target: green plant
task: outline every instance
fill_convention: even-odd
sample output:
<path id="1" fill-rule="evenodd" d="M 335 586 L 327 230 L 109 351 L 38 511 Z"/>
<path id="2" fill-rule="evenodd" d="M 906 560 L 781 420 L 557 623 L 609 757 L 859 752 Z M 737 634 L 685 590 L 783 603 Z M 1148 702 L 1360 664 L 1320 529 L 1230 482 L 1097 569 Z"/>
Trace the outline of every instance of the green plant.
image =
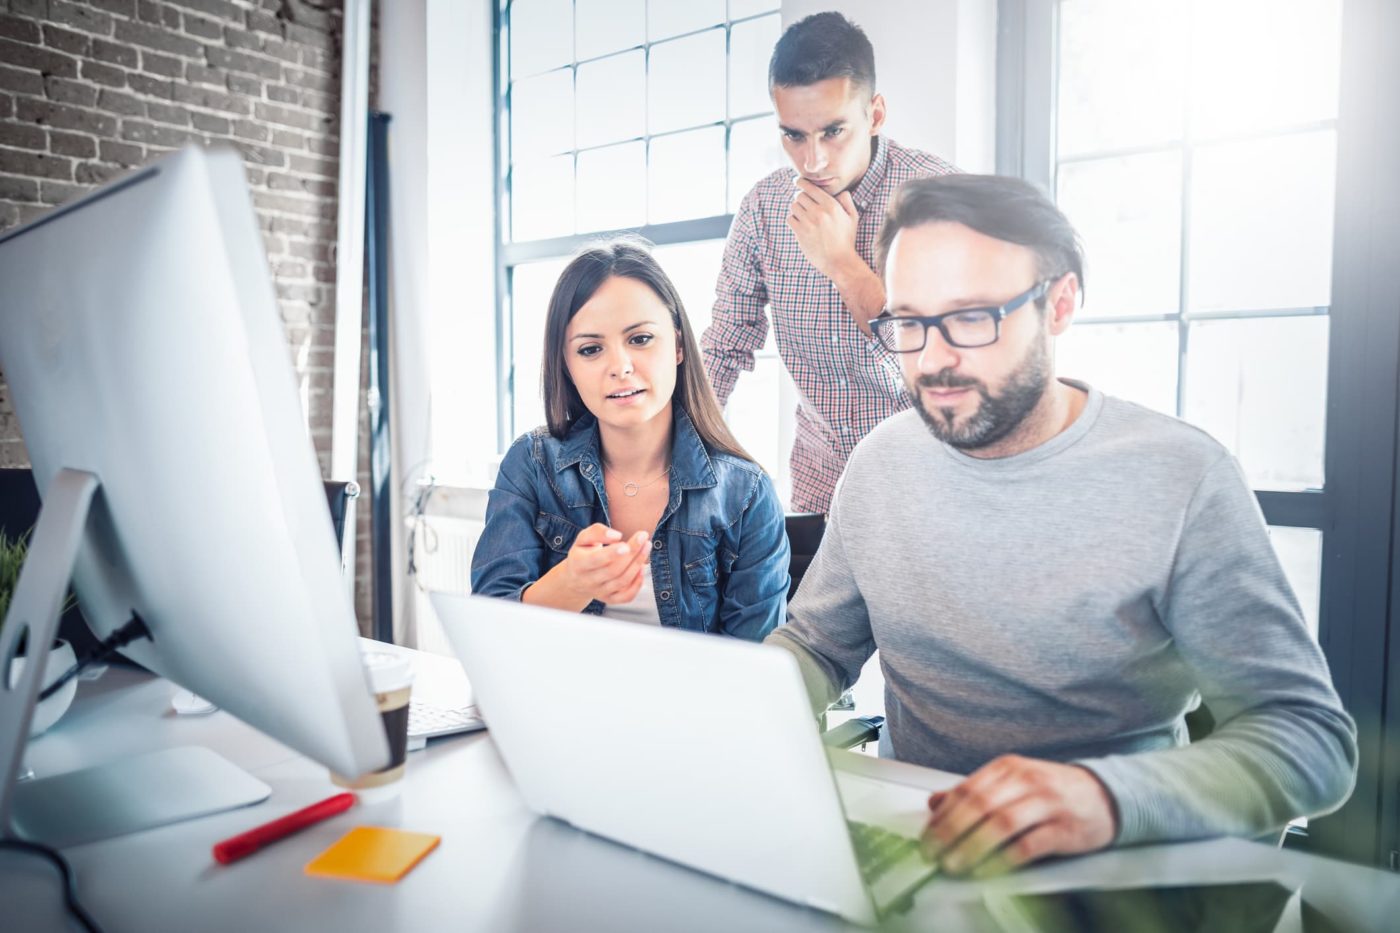
<path id="1" fill-rule="evenodd" d="M 0 527 L 0 627 L 2 627 L 26 557 L 29 541 L 29 530 L 17 537 L 11 538 L 4 529 Z M 60 610 L 60 614 L 67 611 L 76 601 L 71 591 L 67 596 Z"/>
<path id="2" fill-rule="evenodd" d="M 0 626 L 4 621 L 12 596 L 17 585 L 20 572 L 27 550 L 29 532 L 25 533 L 16 538 L 10 538 L 5 530 L 0 529 Z"/>

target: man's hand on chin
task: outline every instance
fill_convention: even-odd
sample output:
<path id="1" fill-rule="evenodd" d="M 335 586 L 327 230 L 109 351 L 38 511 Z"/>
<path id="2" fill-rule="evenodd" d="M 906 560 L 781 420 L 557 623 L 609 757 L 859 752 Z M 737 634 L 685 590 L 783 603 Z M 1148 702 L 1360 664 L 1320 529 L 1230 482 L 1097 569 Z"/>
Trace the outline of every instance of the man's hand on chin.
<path id="1" fill-rule="evenodd" d="M 808 261 L 824 275 L 835 281 L 845 272 L 852 260 L 860 261 L 855 244 L 859 215 L 849 192 L 842 192 L 834 197 L 813 182 L 799 176 L 795 181 L 796 189 L 787 221 Z"/>
<path id="2" fill-rule="evenodd" d="M 1084 853 L 1108 847 L 1118 832 L 1116 806 L 1106 787 L 1087 768 L 1016 756 L 1001 756 L 985 765 L 951 790 L 930 796 L 931 817 L 922 837 L 923 853 L 949 874 L 985 876 L 1002 873 L 1048 856 Z"/>

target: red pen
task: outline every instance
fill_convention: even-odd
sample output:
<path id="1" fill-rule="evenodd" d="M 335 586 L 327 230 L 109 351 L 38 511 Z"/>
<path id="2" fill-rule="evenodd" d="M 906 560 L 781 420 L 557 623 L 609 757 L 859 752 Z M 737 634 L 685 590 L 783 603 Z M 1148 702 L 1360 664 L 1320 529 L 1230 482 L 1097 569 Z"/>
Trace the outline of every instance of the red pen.
<path id="1" fill-rule="evenodd" d="M 287 815 L 215 844 L 212 851 L 214 859 L 222 864 L 229 864 L 281 839 L 330 817 L 345 811 L 355 804 L 357 798 L 354 793 L 344 792 L 335 795 Z"/>

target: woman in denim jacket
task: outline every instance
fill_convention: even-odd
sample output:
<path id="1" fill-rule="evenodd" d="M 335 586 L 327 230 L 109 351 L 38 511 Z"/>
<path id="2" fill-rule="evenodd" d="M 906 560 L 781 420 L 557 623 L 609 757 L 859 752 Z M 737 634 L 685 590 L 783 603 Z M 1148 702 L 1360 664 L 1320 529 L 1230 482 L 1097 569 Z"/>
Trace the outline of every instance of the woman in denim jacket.
<path id="1" fill-rule="evenodd" d="M 740 446 L 726 426 L 703 369 L 696 339 L 673 284 L 643 244 L 622 240 L 585 250 L 564 269 L 549 302 L 542 379 L 548 424 L 517 439 L 506 454 L 488 504 L 485 529 L 472 557 L 473 592 L 577 612 L 760 640 L 784 619 L 789 553 L 782 508 L 767 475 Z"/>

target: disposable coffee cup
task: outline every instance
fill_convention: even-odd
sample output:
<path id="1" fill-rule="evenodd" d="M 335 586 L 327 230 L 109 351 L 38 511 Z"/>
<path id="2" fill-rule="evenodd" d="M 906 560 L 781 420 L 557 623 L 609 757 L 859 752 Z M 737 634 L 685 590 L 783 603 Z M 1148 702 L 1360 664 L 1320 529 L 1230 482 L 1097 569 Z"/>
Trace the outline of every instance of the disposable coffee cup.
<path id="1" fill-rule="evenodd" d="M 397 654 L 381 651 L 365 651 L 362 655 L 371 689 L 374 693 L 390 752 L 390 760 L 385 768 L 352 779 L 332 772 L 331 777 L 335 784 L 357 791 L 368 802 L 397 794 L 405 770 L 409 708 L 414 668 L 409 660 Z"/>

